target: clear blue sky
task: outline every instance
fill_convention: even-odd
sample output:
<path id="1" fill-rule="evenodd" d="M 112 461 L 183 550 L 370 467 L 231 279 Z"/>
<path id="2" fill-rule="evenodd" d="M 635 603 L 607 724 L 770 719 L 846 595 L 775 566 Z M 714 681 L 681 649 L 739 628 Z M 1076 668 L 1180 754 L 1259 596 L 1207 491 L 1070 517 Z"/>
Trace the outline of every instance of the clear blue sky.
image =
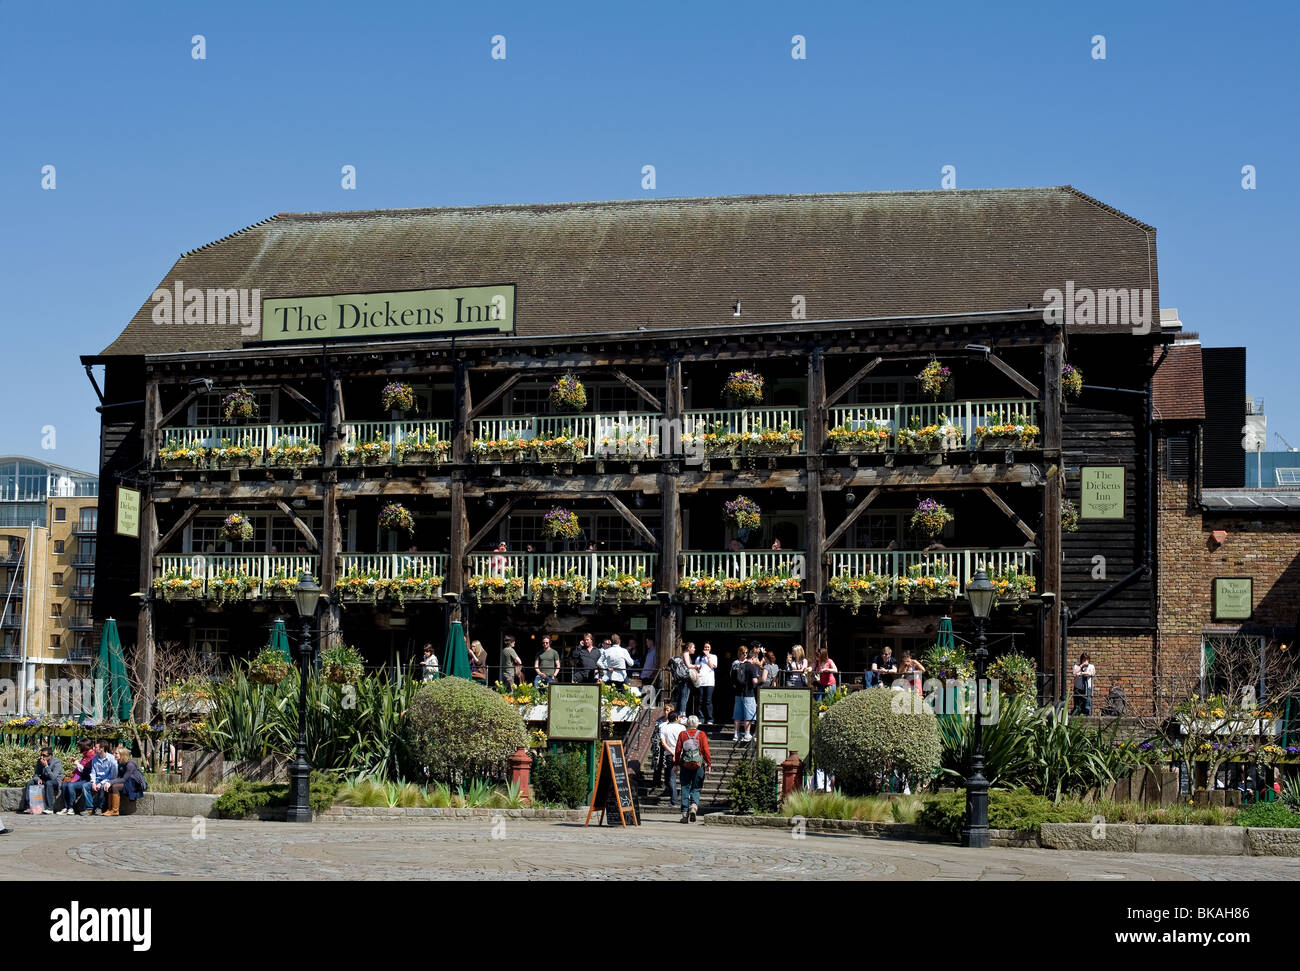
<path id="1" fill-rule="evenodd" d="M 1300 21 L 1295 4 L 1141 3 L 1038 4 L 551 3 L 323 3 L 0 3 L 0 271 L 4 288 L 0 452 L 30 453 L 72 466 L 96 467 L 98 429 L 94 398 L 77 359 L 110 343 L 180 254 L 280 211 L 638 198 L 642 164 L 657 166 L 657 196 L 939 188 L 941 166 L 956 165 L 959 188 L 1071 184 L 1157 227 L 1162 300 L 1210 345 L 1248 345 L 1249 392 L 1264 397 L 1270 424 L 1300 446 L 1300 399 L 1293 386 L 1298 354 L 1292 295 L 1300 220 L 1295 43 Z M 339 187 L 343 164 L 357 166 L 357 189 Z M 790 58 L 793 34 L 807 37 L 807 60 Z M 57 166 L 57 189 L 41 190 L 41 167 Z M 493 34 L 506 36 L 506 61 L 489 57 Z M 57 428 L 57 449 L 40 449 L 44 425 Z M 1243 191 L 1241 169 L 1257 169 L 1258 189 Z M 206 60 L 190 57 L 195 33 L 206 37 Z M 1106 60 L 1091 57 L 1094 34 L 1106 36 Z"/>

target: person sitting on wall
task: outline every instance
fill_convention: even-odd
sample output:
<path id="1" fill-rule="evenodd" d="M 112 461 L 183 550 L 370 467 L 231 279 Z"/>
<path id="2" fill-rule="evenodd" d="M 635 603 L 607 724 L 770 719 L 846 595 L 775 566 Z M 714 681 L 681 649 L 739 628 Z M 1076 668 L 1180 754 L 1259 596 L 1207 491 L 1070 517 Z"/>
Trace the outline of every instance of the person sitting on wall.
<path id="1" fill-rule="evenodd" d="M 39 752 L 35 766 L 33 778 L 28 782 L 28 786 L 35 785 L 42 787 L 44 794 L 44 805 L 41 814 L 54 814 L 55 801 L 63 781 L 63 764 L 50 747 L 42 747 Z M 24 787 L 24 799 L 26 794 L 26 787 Z"/>
<path id="2" fill-rule="evenodd" d="M 92 814 L 104 815 L 112 782 L 118 777 L 118 765 L 116 759 L 110 752 L 109 745 L 105 740 L 95 744 L 96 755 L 91 763 L 90 784 L 88 790 Z"/>
<path id="3" fill-rule="evenodd" d="M 107 816 L 118 816 L 120 812 L 120 800 L 124 793 L 130 802 L 134 802 L 148 789 L 148 785 L 137 763 L 131 759 L 129 750 L 123 746 L 118 746 L 116 750 L 116 759 L 119 769 L 118 777 L 110 785 L 108 800 L 109 808 L 102 815 Z"/>
<path id="4" fill-rule="evenodd" d="M 71 777 L 63 783 L 62 792 L 63 809 L 59 812 L 70 815 L 74 814 L 81 815 L 76 806 L 78 795 L 82 797 L 88 809 L 90 805 L 90 797 L 84 793 L 90 784 L 90 766 L 94 757 L 94 746 L 87 740 L 83 739 L 78 741 L 78 748 L 81 754 Z"/>
<path id="5" fill-rule="evenodd" d="M 885 645 L 872 663 L 871 670 L 867 672 L 866 687 L 877 685 L 890 686 L 899 672 L 897 660 L 892 656 L 892 649 L 891 645 Z"/>

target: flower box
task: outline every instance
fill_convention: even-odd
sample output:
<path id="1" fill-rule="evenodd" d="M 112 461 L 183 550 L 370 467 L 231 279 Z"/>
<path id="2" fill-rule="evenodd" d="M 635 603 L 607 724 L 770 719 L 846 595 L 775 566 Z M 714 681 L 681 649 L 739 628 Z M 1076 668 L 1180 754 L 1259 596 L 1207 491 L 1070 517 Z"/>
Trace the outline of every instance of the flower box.
<path id="1" fill-rule="evenodd" d="M 340 460 L 344 465 L 353 466 L 372 466 L 387 463 L 392 450 L 392 444 L 386 439 L 378 438 L 371 441 L 345 446 L 340 452 Z"/>
<path id="2" fill-rule="evenodd" d="M 533 450 L 533 442 L 525 439 L 504 439 L 500 440 L 476 439 L 471 443 L 471 456 L 475 462 L 502 463 L 517 463 L 525 451 Z"/>
<path id="3" fill-rule="evenodd" d="M 884 602 L 889 599 L 893 591 L 893 578 L 869 571 L 864 576 L 840 574 L 829 579 L 827 583 L 828 599 L 846 607 L 855 615 L 863 604 L 869 603 L 873 605 L 878 616 Z"/>
<path id="4" fill-rule="evenodd" d="M 301 467 L 320 462 L 322 455 L 322 451 L 319 445 L 312 442 L 305 442 L 293 440 L 284 440 L 267 449 L 267 464 L 276 467 Z"/>
<path id="5" fill-rule="evenodd" d="M 187 450 L 172 452 L 160 451 L 159 456 L 161 465 L 164 469 L 183 470 L 201 469 L 205 467 L 207 454 L 204 448 L 195 448 Z"/>
<path id="6" fill-rule="evenodd" d="M 636 574 L 621 573 L 612 567 L 604 575 L 596 580 L 596 595 L 600 602 L 618 604 L 624 603 L 647 602 L 653 598 L 653 578 L 646 575 L 644 569 L 638 569 Z"/>
<path id="7" fill-rule="evenodd" d="M 476 602 L 480 607 L 483 603 L 500 604 L 510 604 L 522 601 L 524 593 L 524 577 L 514 575 L 512 571 L 506 571 L 503 576 L 474 575 L 469 578 L 467 585 L 469 593 L 475 597 Z"/>

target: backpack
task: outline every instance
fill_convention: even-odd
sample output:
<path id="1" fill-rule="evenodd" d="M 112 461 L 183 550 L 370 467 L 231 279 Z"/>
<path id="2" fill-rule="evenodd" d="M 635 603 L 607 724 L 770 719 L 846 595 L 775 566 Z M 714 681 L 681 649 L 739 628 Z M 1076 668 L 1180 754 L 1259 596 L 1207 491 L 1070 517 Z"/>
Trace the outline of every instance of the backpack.
<path id="1" fill-rule="evenodd" d="M 669 663 L 669 669 L 675 683 L 679 683 L 688 679 L 690 675 L 689 667 L 682 656 L 679 655 L 672 658 Z"/>
<path id="2" fill-rule="evenodd" d="M 702 751 L 700 746 L 698 729 L 694 731 L 688 730 L 683 735 L 681 758 L 680 761 L 683 768 L 694 769 L 701 767 L 703 763 Z"/>
<path id="3" fill-rule="evenodd" d="M 738 660 L 733 662 L 730 671 L 732 686 L 738 691 L 742 692 L 746 690 L 748 686 L 745 670 L 747 662 Z"/>

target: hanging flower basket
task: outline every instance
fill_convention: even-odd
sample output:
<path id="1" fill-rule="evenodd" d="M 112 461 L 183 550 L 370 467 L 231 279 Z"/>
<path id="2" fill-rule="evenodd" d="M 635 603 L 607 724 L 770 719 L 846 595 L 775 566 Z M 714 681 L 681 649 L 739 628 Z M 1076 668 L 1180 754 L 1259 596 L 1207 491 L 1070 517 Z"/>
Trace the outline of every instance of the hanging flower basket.
<path id="1" fill-rule="evenodd" d="M 559 411 L 579 412 L 587 406 L 587 395 L 584 385 L 572 372 L 558 379 L 552 386 L 550 390 L 550 401 L 553 408 Z"/>
<path id="2" fill-rule="evenodd" d="M 250 681 L 263 684 L 277 684 L 285 680 L 291 671 L 292 666 L 281 650 L 267 646 L 263 648 L 250 663 L 247 677 Z"/>
<path id="3" fill-rule="evenodd" d="M 997 657 L 989 667 L 988 674 L 990 680 L 998 682 L 1000 691 L 1004 695 L 1015 695 L 1019 694 L 1032 697 L 1037 687 L 1037 673 L 1035 661 L 1016 651 Z"/>
<path id="4" fill-rule="evenodd" d="M 575 513 L 562 508 L 557 507 L 552 509 L 543 516 L 542 529 L 542 536 L 547 539 L 560 539 L 568 541 L 577 540 L 582 534 L 581 525 Z"/>
<path id="5" fill-rule="evenodd" d="M 1074 532 L 1078 531 L 1079 525 L 1079 511 L 1075 504 L 1069 499 L 1062 499 L 1061 504 L 1061 526 L 1063 531 L 1068 532 Z"/>
<path id="6" fill-rule="evenodd" d="M 920 532 L 931 537 L 939 535 L 947 524 L 954 521 L 954 517 L 943 505 L 932 499 L 928 498 L 920 501 L 914 511 L 911 521 L 911 526 Z"/>
<path id="7" fill-rule="evenodd" d="M 232 514 L 225 519 L 221 531 L 221 537 L 229 541 L 242 543 L 249 542 L 254 538 L 254 528 L 250 519 L 242 514 Z"/>
<path id="8" fill-rule="evenodd" d="M 259 406 L 254 395 L 241 386 L 238 390 L 229 393 L 222 398 L 222 411 L 224 418 L 228 421 L 242 420 L 256 418 L 259 413 Z"/>
<path id="9" fill-rule="evenodd" d="M 1036 592 L 1036 579 L 1032 573 L 1024 573 L 1014 566 L 1009 566 L 1005 570 L 993 574 L 988 577 L 995 587 L 995 605 L 1010 604 L 1016 610 Z"/>
<path id="10" fill-rule="evenodd" d="M 323 650 L 320 655 L 322 672 L 326 680 L 338 684 L 357 683 L 363 672 L 363 660 L 354 646 L 340 646 Z"/>
<path id="11" fill-rule="evenodd" d="M 733 403 L 757 404 L 762 402 L 764 380 L 762 376 L 746 369 L 730 373 L 723 385 L 723 396 Z"/>
<path id="12" fill-rule="evenodd" d="M 945 391 L 951 377 L 951 370 L 933 358 L 916 376 L 921 388 L 935 400 Z"/>
<path id="13" fill-rule="evenodd" d="M 759 527 L 761 523 L 761 509 L 753 500 L 743 496 L 739 496 L 734 499 L 725 502 L 723 506 L 724 518 L 728 523 L 739 529 L 753 530 Z"/>
<path id="14" fill-rule="evenodd" d="M 385 410 L 404 412 L 411 410 L 414 406 L 415 402 L 414 392 L 411 386 L 398 382 L 392 382 L 385 385 L 381 394 L 383 406 Z"/>
<path id="15" fill-rule="evenodd" d="M 864 603 L 873 604 L 878 617 L 885 601 L 889 599 L 893 586 L 892 576 L 878 574 L 869 570 L 865 575 L 859 576 L 840 574 L 829 579 L 827 585 L 829 599 L 847 607 L 852 614 L 857 614 Z"/>
<path id="16" fill-rule="evenodd" d="M 1069 364 L 1064 364 L 1062 371 L 1061 384 L 1063 393 L 1070 398 L 1077 398 L 1082 394 L 1084 378 L 1080 370 Z"/>
<path id="17" fill-rule="evenodd" d="M 413 534 L 415 530 L 415 523 L 412 515 L 401 503 L 393 503 L 382 507 L 378 517 L 378 525 L 383 529 L 402 532 L 408 535 Z"/>

